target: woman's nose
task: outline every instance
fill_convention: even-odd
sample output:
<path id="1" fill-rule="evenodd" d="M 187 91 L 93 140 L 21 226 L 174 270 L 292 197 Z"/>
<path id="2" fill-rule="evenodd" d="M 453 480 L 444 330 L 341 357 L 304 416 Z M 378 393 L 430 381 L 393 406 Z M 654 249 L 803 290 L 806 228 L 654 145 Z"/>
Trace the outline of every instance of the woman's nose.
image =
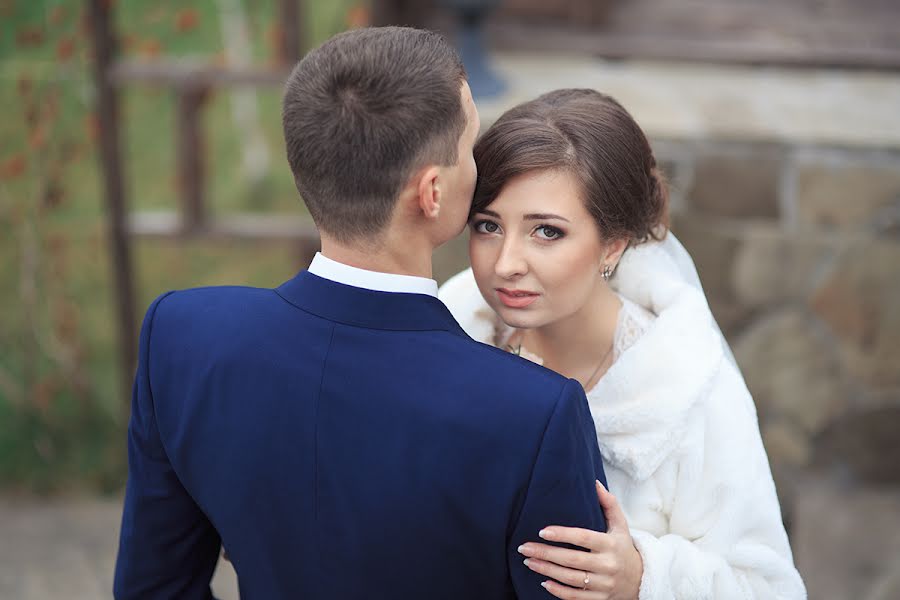
<path id="1" fill-rule="evenodd" d="M 500 277 L 504 279 L 513 279 L 523 276 L 527 271 L 527 264 L 521 251 L 515 242 L 507 238 L 502 248 L 495 267 L 495 273 Z"/>

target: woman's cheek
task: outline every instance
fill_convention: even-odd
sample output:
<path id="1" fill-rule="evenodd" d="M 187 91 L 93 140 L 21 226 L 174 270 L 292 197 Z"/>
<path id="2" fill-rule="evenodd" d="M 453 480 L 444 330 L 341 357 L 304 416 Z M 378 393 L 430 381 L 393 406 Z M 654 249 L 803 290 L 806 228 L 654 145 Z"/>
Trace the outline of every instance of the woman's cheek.
<path id="1" fill-rule="evenodd" d="M 584 260 L 580 253 L 571 252 L 571 248 L 559 247 L 560 252 L 548 253 L 542 262 L 539 276 L 550 301 L 548 304 L 558 313 L 559 319 L 576 310 L 585 302 L 591 288 L 591 274 L 589 262 Z"/>
<path id="2" fill-rule="evenodd" d="M 470 260 L 475 277 L 479 287 L 488 279 L 493 271 L 494 264 L 492 261 L 490 246 L 483 239 L 479 239 L 477 234 L 473 232 L 470 235 L 469 248 Z"/>
<path id="3" fill-rule="evenodd" d="M 534 274 L 540 279 L 545 288 L 549 290 L 555 290 L 561 286 L 572 285 L 573 282 L 569 281 L 571 269 L 571 253 L 560 247 L 551 247 L 549 248 L 541 248 L 541 252 L 535 252 L 531 258 L 531 262 Z"/>

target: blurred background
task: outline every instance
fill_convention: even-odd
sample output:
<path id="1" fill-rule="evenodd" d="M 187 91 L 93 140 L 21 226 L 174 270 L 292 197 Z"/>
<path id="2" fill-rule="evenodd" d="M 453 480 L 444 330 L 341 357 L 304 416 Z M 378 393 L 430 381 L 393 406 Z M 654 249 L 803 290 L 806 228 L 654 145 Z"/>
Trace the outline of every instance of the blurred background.
<path id="1" fill-rule="evenodd" d="M 559 87 L 593 87 L 620 99 L 646 131 L 672 186 L 672 229 L 694 257 L 715 315 L 730 342 L 753 394 L 796 558 L 813 598 L 879 600 L 900 598 L 900 40 L 900 3 L 890 0 L 104 0 L 0 0 L 0 305 L 0 599 L 95 598 L 109 597 L 126 467 L 125 441 L 136 330 L 150 300 L 169 289 L 222 283 L 274 287 L 307 265 L 317 243 L 282 154 L 279 87 L 296 58 L 337 31 L 372 24 L 407 24 L 445 30 L 463 50 L 485 128 L 509 106 Z M 463 238 L 438 251 L 435 276 L 441 281 L 468 265 Z M 224 598 L 237 598 L 234 576 L 226 563 L 217 573 L 216 590 Z"/>

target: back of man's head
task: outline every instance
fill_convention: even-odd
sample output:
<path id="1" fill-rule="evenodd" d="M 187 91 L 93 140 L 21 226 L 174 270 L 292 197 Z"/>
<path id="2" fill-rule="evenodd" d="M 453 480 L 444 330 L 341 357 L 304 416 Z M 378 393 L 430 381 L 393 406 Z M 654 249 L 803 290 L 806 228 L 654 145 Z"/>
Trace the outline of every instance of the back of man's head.
<path id="1" fill-rule="evenodd" d="M 344 243 L 376 237 L 389 223 L 398 196 L 415 171 L 426 165 L 456 165 L 458 158 L 458 144 L 467 121 L 459 94 L 466 75 L 457 53 L 440 35 L 429 31 L 398 27 L 357 29 L 335 36 L 310 53 L 295 67 L 286 85 L 283 103 L 283 127 L 288 158 L 298 189 L 319 229 Z"/>

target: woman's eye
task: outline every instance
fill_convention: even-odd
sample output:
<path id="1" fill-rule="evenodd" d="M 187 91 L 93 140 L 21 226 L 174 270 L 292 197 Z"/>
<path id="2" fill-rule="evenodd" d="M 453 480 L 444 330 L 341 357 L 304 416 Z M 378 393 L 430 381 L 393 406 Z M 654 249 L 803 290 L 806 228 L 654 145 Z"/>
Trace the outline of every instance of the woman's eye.
<path id="1" fill-rule="evenodd" d="M 555 227 L 549 226 L 543 225 L 545 226 L 539 226 L 535 231 L 539 239 L 548 240 L 554 240 L 563 237 L 563 232 Z"/>
<path id="2" fill-rule="evenodd" d="M 499 230 L 499 227 L 495 222 L 483 220 L 476 223 L 474 227 L 476 232 L 481 233 L 486 233 L 490 234 L 495 233 Z"/>

